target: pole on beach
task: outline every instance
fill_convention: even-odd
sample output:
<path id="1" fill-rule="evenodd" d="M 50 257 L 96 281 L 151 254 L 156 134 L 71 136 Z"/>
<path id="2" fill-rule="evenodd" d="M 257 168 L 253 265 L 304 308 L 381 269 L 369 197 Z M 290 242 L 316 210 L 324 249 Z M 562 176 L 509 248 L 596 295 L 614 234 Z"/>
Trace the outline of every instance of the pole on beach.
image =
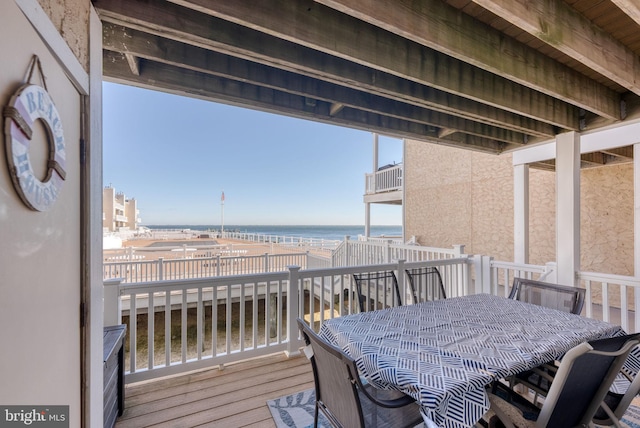
<path id="1" fill-rule="evenodd" d="M 221 198 L 221 238 L 224 232 L 224 204 L 225 198 L 224 191 L 222 191 Z"/>

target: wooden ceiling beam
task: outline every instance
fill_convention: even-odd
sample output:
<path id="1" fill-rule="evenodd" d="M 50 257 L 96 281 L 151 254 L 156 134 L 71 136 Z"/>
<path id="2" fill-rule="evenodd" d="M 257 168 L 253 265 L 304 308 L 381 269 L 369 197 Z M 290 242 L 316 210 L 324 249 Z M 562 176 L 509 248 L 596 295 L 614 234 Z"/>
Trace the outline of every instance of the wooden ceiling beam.
<path id="1" fill-rule="evenodd" d="M 325 54 L 222 20 L 204 15 L 169 3 L 147 2 L 139 0 L 94 0 L 103 21 L 114 23 L 200 47 L 310 76 L 314 78 L 353 88 L 432 110 L 543 138 L 554 136 L 558 132 L 553 125 L 496 108 L 423 85 Z M 578 129 L 579 119 L 577 110 L 572 112 L 575 116 L 563 121 L 559 128 Z M 104 41 L 117 36 L 106 30 L 104 34 Z M 545 115 L 553 117 L 553 111 L 545 111 Z"/>
<path id="2" fill-rule="evenodd" d="M 282 55 L 292 57 L 294 67 L 308 58 L 293 53 L 302 53 L 299 48 L 305 46 L 311 49 L 304 55 L 317 55 L 314 50 L 344 59 L 351 64 L 356 63 L 453 94 L 554 125 L 564 129 L 580 130 L 577 107 L 451 57 L 308 0 L 292 2 L 288 0 L 267 0 L 238 2 L 198 0 L 198 4 L 187 2 L 192 7 L 208 11 L 212 19 L 207 21 L 202 15 L 189 14 L 185 8 L 170 7 L 168 2 L 132 0 L 94 0 L 94 5 L 101 10 L 100 15 L 108 20 L 115 9 L 119 9 L 120 18 L 130 19 L 135 15 L 134 21 L 148 20 L 149 30 L 160 28 L 172 38 L 186 38 L 191 43 L 213 46 L 224 38 L 229 50 L 232 45 L 245 44 L 244 36 L 255 38 L 247 32 L 253 28 L 281 39 L 296 41 L 288 45 L 266 43 L 264 38 L 249 51 L 235 50 L 235 55 L 246 55 L 257 61 L 279 61 Z M 594 83 L 590 80 L 583 83 L 588 87 L 570 92 L 581 98 Z M 240 23 L 231 33 L 224 34 L 224 21 Z M 590 98 L 589 106 L 599 106 L 604 102 Z M 560 80 L 555 75 L 547 74 L 548 80 Z M 213 15 L 225 17 L 221 21 L 213 19 Z M 344 79 L 344 84 L 353 85 L 352 81 Z M 612 117 L 619 118 L 618 113 L 611 112 Z"/>
<path id="3" fill-rule="evenodd" d="M 614 4 L 618 6 L 623 12 L 640 25 L 640 4 L 638 4 L 637 0 L 611 0 Z"/>
<path id="4" fill-rule="evenodd" d="M 336 113 L 346 106 L 428 125 L 455 129 L 455 131 L 515 144 L 525 144 L 528 138 L 525 134 L 476 122 L 410 105 L 345 87 L 303 76 L 189 45 L 106 22 L 103 26 L 104 39 L 103 44 L 104 49 L 122 52 L 127 57 L 140 57 L 157 62 L 161 62 L 223 77 L 326 101 L 335 105 Z"/>
<path id="5" fill-rule="evenodd" d="M 139 59 L 135 56 L 131 54 L 127 53 L 124 53 L 132 73 L 135 75 L 139 75 L 140 74 L 139 65 Z"/>
<path id="6" fill-rule="evenodd" d="M 309 103 L 307 97 L 291 94 L 238 81 L 232 81 L 219 77 L 165 64 L 158 63 L 149 68 L 142 63 L 140 76 L 132 74 L 124 54 L 105 51 L 103 61 L 106 80 L 192 97 L 260 110 L 279 113 L 290 116 L 359 129 L 370 132 L 389 133 L 400 138 L 408 138 L 490 153 L 500 153 L 518 146 L 478 137 L 457 134 L 445 139 L 437 137 L 437 129 L 429 126 L 350 108 L 344 108 L 334 116 L 330 115 L 331 104 L 323 101 Z"/>
<path id="7" fill-rule="evenodd" d="M 605 164 L 606 163 L 606 159 L 604 153 L 600 152 L 594 152 L 590 153 L 585 153 L 581 155 L 581 161 L 585 163 L 597 166 L 601 166 Z"/>
<path id="8" fill-rule="evenodd" d="M 613 156 L 629 160 L 633 160 L 633 150 L 634 152 L 633 146 L 627 146 L 623 147 L 615 148 L 611 148 L 604 150 L 603 149 L 603 153 Z"/>
<path id="9" fill-rule="evenodd" d="M 316 0 L 316 1 L 420 44 L 426 46 L 492 73 L 506 77 L 513 81 L 613 120 L 623 120 L 619 94 L 597 82 L 514 39 L 507 37 L 502 33 L 440 0 L 425 0 L 418 2 L 410 0 L 396 0 L 393 7 L 387 7 L 384 2 L 374 2 L 367 0 Z M 635 88 L 633 76 L 626 64 L 618 74 L 619 80 Z M 621 55 L 619 46 L 610 57 L 618 61 L 609 63 L 609 67 L 616 68 L 614 64 L 635 63 L 630 55 L 617 59 L 616 55 Z M 539 4 L 560 1 L 528 2 L 525 7 L 521 2 L 508 0 L 508 2 L 527 10 Z M 600 60 L 598 69 L 606 76 L 617 73 L 606 71 L 606 61 Z M 180 3 L 196 3 L 199 7 L 203 2 L 213 3 L 207 0 L 180 0 Z M 614 43 L 599 43 L 591 51 L 608 48 Z M 225 0 L 221 0 L 210 6 L 212 10 Z M 539 19 L 538 13 L 533 13 L 531 19 Z M 512 16 L 518 22 L 519 14 Z M 578 30 L 570 27 L 567 32 Z M 498 16 L 511 16 L 507 13 Z"/>
<path id="10" fill-rule="evenodd" d="M 562 0 L 552 0 L 523 2 L 510 0 L 472 0 L 473 2 L 499 16 L 508 17 L 509 22 L 542 41 L 553 47 L 634 93 L 640 96 L 640 82 L 636 82 L 636 76 L 640 75 L 640 58 L 632 51 L 586 18 Z"/>

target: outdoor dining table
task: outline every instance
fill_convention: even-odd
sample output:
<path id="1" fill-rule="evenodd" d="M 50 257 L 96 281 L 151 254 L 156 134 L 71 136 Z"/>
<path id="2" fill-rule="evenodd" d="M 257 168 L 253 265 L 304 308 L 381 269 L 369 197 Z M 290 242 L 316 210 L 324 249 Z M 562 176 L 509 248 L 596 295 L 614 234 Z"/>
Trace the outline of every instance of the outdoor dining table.
<path id="1" fill-rule="evenodd" d="M 492 382 L 559 358 L 567 351 L 581 342 L 625 334 L 621 327 L 605 322 L 501 297 L 485 294 L 478 294 L 355 314 L 324 321 L 319 334 L 322 338 L 342 349 L 356 361 L 361 374 L 376 387 L 384 389 L 395 389 L 413 397 L 420 405 L 423 418 L 428 428 L 441 427 L 454 428 L 471 427 L 490 409 L 486 386 Z"/>

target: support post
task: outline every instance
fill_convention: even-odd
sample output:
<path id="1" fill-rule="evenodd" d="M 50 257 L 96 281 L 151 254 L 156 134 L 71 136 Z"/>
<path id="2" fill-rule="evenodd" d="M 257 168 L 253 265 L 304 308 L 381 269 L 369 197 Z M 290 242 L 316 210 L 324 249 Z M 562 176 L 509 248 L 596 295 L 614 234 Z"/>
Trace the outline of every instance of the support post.
<path id="1" fill-rule="evenodd" d="M 580 260 L 580 135 L 574 131 L 556 135 L 556 258 L 558 265 L 558 284 L 576 286 Z"/>
<path id="2" fill-rule="evenodd" d="M 514 165 L 514 262 L 517 263 L 527 264 L 529 260 L 529 165 L 526 164 Z"/>
<path id="3" fill-rule="evenodd" d="M 634 190 L 634 277 L 640 277 L 640 143 L 633 144 L 633 152 Z M 640 293 L 634 293 L 635 299 L 635 322 L 636 330 L 640 325 Z"/>
<path id="4" fill-rule="evenodd" d="M 370 217 L 371 211 L 371 204 L 367 202 L 365 204 L 365 231 L 364 233 L 366 238 L 369 238 L 371 235 Z"/>

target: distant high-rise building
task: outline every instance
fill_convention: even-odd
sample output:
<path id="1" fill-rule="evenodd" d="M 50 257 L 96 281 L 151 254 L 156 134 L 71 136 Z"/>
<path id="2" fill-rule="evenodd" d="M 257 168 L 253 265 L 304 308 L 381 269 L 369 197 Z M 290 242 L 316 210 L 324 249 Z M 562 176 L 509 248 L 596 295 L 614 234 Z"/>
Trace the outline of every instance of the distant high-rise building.
<path id="1" fill-rule="evenodd" d="M 108 186 L 103 189 L 103 228 L 105 232 L 119 232 L 128 230 L 132 231 L 136 231 L 141 221 L 139 217 L 139 211 L 137 208 L 137 201 L 133 198 L 127 199 L 123 193 L 117 193 L 113 187 Z"/>

